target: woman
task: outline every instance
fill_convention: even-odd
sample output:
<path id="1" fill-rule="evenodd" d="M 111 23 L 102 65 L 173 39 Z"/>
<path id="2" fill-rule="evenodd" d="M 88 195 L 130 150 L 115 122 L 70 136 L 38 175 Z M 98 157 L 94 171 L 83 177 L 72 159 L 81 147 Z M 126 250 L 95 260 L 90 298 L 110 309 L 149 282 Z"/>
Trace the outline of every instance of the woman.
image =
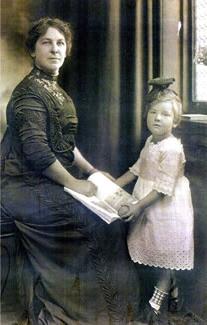
<path id="1" fill-rule="evenodd" d="M 88 196 L 93 195 L 96 189 L 92 183 L 86 180 L 76 178 L 73 173 L 73 165 L 87 176 L 93 173 L 95 169 L 81 154 L 75 144 L 75 135 L 77 127 L 77 120 L 75 108 L 71 99 L 57 83 L 58 73 L 66 57 L 70 54 L 72 38 L 70 28 L 68 24 L 58 19 L 43 18 L 33 24 L 29 32 L 26 44 L 33 59 L 34 67 L 13 92 L 7 108 L 7 121 L 8 127 L 2 143 L 2 220 L 14 220 L 18 231 L 22 247 L 21 252 L 22 256 L 19 270 L 23 292 L 25 306 L 30 324 L 112 324 L 113 320 L 119 324 L 125 323 L 130 298 L 128 298 L 130 285 L 123 289 L 123 275 L 125 282 L 129 276 L 132 280 L 133 272 L 127 272 L 130 268 L 126 258 L 127 252 L 124 240 L 113 241 L 114 236 L 124 236 L 122 225 L 107 227 L 108 226 L 63 190 L 64 186 Z M 122 265 L 121 271 L 117 271 L 116 260 Z M 130 309 L 132 313 L 132 302 Z"/>

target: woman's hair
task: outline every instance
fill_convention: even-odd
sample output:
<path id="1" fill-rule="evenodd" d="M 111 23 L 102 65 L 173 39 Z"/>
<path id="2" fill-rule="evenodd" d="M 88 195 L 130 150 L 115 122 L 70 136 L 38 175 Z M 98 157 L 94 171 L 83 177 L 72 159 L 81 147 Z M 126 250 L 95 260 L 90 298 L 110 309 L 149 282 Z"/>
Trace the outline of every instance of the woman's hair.
<path id="1" fill-rule="evenodd" d="M 70 24 L 57 18 L 44 17 L 34 22 L 28 32 L 28 35 L 26 41 L 26 45 L 30 53 L 34 52 L 36 43 L 39 38 L 40 37 L 46 33 L 48 28 L 51 27 L 56 28 L 59 32 L 63 34 L 65 38 L 67 50 L 66 51 L 67 56 L 69 56 L 71 48 L 72 42 L 72 33 L 71 29 Z"/>
<path id="2" fill-rule="evenodd" d="M 160 78 L 154 78 L 156 79 L 149 80 L 148 84 L 153 86 L 152 90 L 149 92 L 146 98 L 146 103 L 147 113 L 150 108 L 158 103 L 163 102 L 169 102 L 172 104 L 172 108 L 174 113 L 174 123 L 179 124 L 180 120 L 181 120 L 182 110 L 182 105 L 181 100 L 178 95 L 174 90 L 167 88 L 176 80 L 173 78 L 164 79 Z"/>

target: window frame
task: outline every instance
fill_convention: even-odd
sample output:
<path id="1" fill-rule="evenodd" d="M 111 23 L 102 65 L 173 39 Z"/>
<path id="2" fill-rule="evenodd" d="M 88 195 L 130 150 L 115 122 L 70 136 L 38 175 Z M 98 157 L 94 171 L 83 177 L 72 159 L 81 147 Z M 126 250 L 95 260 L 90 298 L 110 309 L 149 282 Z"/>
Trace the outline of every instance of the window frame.
<path id="1" fill-rule="evenodd" d="M 191 74 L 191 112 L 196 114 L 207 114 L 207 101 L 202 101 L 196 100 L 195 95 L 195 91 L 196 91 L 195 87 L 196 82 L 195 61 L 194 59 L 196 50 L 196 28 L 195 21 L 196 13 L 196 9 L 195 2 L 198 0 L 191 0 L 191 6 L 192 10 L 191 17 L 191 37 L 192 41 L 191 48 L 191 58 L 190 60 L 192 65 Z"/>

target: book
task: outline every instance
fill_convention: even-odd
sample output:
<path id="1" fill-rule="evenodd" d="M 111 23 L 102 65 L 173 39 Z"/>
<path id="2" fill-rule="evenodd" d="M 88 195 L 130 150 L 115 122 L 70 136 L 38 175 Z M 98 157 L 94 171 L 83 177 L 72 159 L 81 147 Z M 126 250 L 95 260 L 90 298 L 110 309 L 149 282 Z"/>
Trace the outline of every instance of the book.
<path id="1" fill-rule="evenodd" d="M 134 204 L 138 201 L 130 194 L 112 181 L 102 173 L 98 171 L 91 175 L 91 176 L 87 179 L 97 186 L 97 191 L 95 196 L 88 197 L 82 194 L 76 192 L 64 186 L 64 190 L 70 194 L 76 199 L 78 200 L 97 215 L 108 224 L 120 218 L 118 214 L 119 208 L 123 205 L 130 204 Z"/>
<path id="2" fill-rule="evenodd" d="M 183 114 L 182 117 L 183 120 L 187 120 L 202 121 L 207 121 L 207 114 Z"/>

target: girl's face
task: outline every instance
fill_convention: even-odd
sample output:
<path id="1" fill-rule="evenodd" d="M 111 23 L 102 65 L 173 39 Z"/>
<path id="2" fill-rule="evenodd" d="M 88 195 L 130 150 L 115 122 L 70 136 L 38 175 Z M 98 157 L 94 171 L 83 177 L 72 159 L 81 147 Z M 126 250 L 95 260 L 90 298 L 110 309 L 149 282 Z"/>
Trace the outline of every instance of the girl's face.
<path id="1" fill-rule="evenodd" d="M 171 134 L 173 126 L 174 127 L 176 127 L 176 124 L 174 122 L 174 114 L 172 106 L 173 105 L 169 102 L 161 102 L 151 106 L 151 107 L 148 112 L 147 119 L 147 124 L 148 128 L 152 134 L 153 138 L 154 141 L 158 141 L 162 140 L 166 138 Z"/>
<path id="2" fill-rule="evenodd" d="M 54 75 L 58 75 L 59 70 L 61 66 L 62 66 L 66 56 L 66 48 L 67 50 L 65 38 L 63 34 L 59 32 L 56 28 L 50 27 L 49 27 L 44 35 L 40 36 L 35 45 L 35 49 L 33 53 L 31 53 L 31 54 L 34 59 L 35 65 L 39 68 L 47 73 Z"/>

